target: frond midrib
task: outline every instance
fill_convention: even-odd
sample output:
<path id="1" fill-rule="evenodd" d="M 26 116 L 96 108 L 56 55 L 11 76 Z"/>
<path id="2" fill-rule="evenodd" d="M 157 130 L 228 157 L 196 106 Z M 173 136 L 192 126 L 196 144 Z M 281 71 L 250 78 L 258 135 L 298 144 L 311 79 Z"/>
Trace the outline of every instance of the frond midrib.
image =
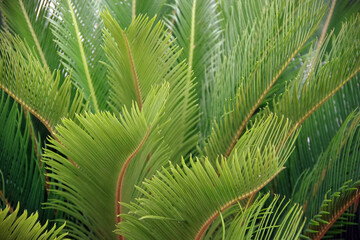
<path id="1" fill-rule="evenodd" d="M 22 12 L 26 20 L 27 25 L 35 43 L 36 47 L 37 50 L 44 65 L 47 69 L 49 68 L 44 54 L 41 47 L 38 39 L 30 20 L 24 5 L 22 0 L 19 0 L 19 3 L 21 7 Z"/>
<path id="2" fill-rule="evenodd" d="M 89 69 L 87 62 L 83 45 L 80 38 L 80 33 L 74 10 L 71 4 L 70 0 L 67 0 L 67 2 L 71 15 L 74 25 L 76 38 L 78 43 L 79 48 L 82 61 L 82 63 L 84 67 L 85 74 L 90 91 L 91 99 L 92 99 L 95 110 L 97 113 L 99 110 L 99 108 L 95 93 L 95 92 L 90 74 Z"/>

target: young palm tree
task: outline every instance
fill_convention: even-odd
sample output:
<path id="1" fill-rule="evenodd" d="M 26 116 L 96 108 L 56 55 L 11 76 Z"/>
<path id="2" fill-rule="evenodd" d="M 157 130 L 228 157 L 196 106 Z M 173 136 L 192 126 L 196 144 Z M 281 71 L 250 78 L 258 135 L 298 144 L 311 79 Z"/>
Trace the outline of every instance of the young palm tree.
<path id="1" fill-rule="evenodd" d="M 313 239 L 346 237 L 356 239 L 360 231 L 353 223 L 360 223 L 358 204 L 360 197 L 360 114 L 357 108 L 360 103 L 359 73 L 360 69 L 360 1 L 278 0 L 259 0 L 249 1 L 233 0 L 139 1 L 88 0 L 1 0 L 0 9 L 3 17 L 0 35 L 0 203 L 0 239 L 7 239 Z M 48 221 L 58 223 L 49 227 Z"/>

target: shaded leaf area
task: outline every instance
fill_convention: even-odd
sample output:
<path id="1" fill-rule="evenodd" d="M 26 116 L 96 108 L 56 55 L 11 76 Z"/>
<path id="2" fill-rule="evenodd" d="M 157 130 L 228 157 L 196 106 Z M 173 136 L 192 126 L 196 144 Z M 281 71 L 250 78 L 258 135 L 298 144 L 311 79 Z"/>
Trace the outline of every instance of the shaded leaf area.
<path id="1" fill-rule="evenodd" d="M 330 40 L 329 36 L 324 42 L 321 48 L 316 49 L 307 61 L 308 67 L 304 67 L 304 71 L 300 71 L 298 76 L 289 84 L 288 88 L 283 95 L 274 101 L 274 111 L 278 114 L 283 114 L 293 121 L 294 125 L 300 125 L 331 97 L 338 91 L 360 71 L 360 45 L 358 44 L 360 33 L 358 26 L 360 23 L 360 14 L 357 14 L 348 21 L 344 23 L 342 28 L 338 35 L 333 37 L 331 43 L 331 50 L 326 52 L 327 45 Z"/>
<path id="2" fill-rule="evenodd" d="M 292 192 L 292 188 L 300 175 L 304 170 L 313 166 L 321 153 L 325 151 L 328 145 L 348 115 L 356 108 L 360 105 L 360 96 L 359 73 L 354 78 L 337 91 L 332 98 L 327 101 L 305 121 L 302 125 L 302 129 L 299 135 L 294 152 L 287 163 L 287 167 L 273 182 L 272 187 L 275 192 L 288 195 Z M 328 28 L 330 34 L 333 30 L 337 34 L 341 29 L 344 20 L 349 20 L 353 14 L 360 11 L 359 1 L 337 1 Z M 310 63 L 313 59 L 310 52 L 307 54 L 302 54 L 294 59 L 295 66 L 293 73 L 299 73 L 299 70 L 305 72 L 309 71 L 313 67 Z M 296 79 L 295 75 L 284 74 L 285 79 Z M 323 28 L 322 24 L 318 31 L 313 38 L 320 35 Z M 332 45 L 328 44 L 325 48 L 329 51 Z"/>
<path id="3" fill-rule="evenodd" d="M 67 222 L 66 229 L 70 232 L 69 236 L 76 239 L 115 239 L 116 235 L 112 232 L 119 212 L 117 199 L 127 202 L 134 198 L 132 194 L 134 184 L 139 184 L 143 178 L 149 177 L 169 160 L 168 150 L 159 133 L 159 128 L 166 98 L 169 90 L 165 83 L 161 88 L 155 89 L 149 94 L 148 101 L 144 102 L 143 111 L 140 111 L 136 104 L 129 110 L 124 107 L 121 115 L 114 115 L 108 112 L 78 116 L 79 125 L 68 119 L 63 120 L 63 125 L 57 128 L 59 133 L 57 137 L 62 143 L 50 139 L 51 147 L 57 151 L 46 150 L 45 155 L 45 162 L 48 166 L 49 173 L 46 175 L 53 180 L 49 184 L 53 186 L 51 190 L 58 199 L 50 199 L 47 207 L 67 214 L 71 220 Z M 67 219 L 57 218 L 60 223 Z M 70 163 L 69 159 L 76 164 Z M 125 177 L 121 176 L 125 172 Z"/>
<path id="4" fill-rule="evenodd" d="M 32 212 L 38 211 L 42 220 L 47 219 L 53 219 L 53 212 L 41 210 L 41 204 L 46 201 L 47 195 L 45 185 L 44 167 L 40 161 L 42 153 L 41 147 L 37 141 L 31 121 L 28 121 L 29 115 L 24 114 L 23 110 L 8 96 L 2 92 L 0 98 L 0 174 L 1 206 L 8 205 L 12 210 L 16 206 L 18 202 L 21 202 L 21 212 L 25 209 Z"/>
<path id="5" fill-rule="evenodd" d="M 309 222 L 307 227 L 301 237 L 303 239 L 314 239 L 319 240 L 325 238 L 335 238 L 336 235 L 338 238 L 341 233 L 346 232 L 345 225 L 357 225 L 350 220 L 354 219 L 354 214 L 348 211 L 351 207 L 359 201 L 360 197 L 359 190 L 360 184 L 360 180 L 354 183 L 351 181 L 346 182 L 338 191 L 332 193 L 332 194 L 329 198 L 326 194 L 318 212 Z"/>
<path id="6" fill-rule="evenodd" d="M 296 182 L 305 169 L 310 169 L 316 164 L 317 160 L 322 153 L 326 151 L 327 147 L 350 113 L 360 105 L 360 94 L 359 73 L 356 77 L 339 90 L 335 95 L 308 118 L 303 124 L 296 143 L 295 142 L 296 147 L 293 154 L 290 157 L 286 165 L 287 167 L 273 182 L 271 186 L 274 192 L 283 194 L 290 195 Z"/>
<path id="7" fill-rule="evenodd" d="M 331 19 L 329 23 L 329 28 L 330 32 L 333 28 L 337 34 L 340 31 L 342 23 L 344 20 L 348 20 L 352 17 L 351 16 L 356 14 L 360 12 L 360 1 L 358 0 L 345 0 L 341 1 L 337 0 L 336 3 Z"/>
<path id="8" fill-rule="evenodd" d="M 347 118 L 338 132 L 332 140 L 325 152 L 321 154 L 314 167 L 311 171 L 306 171 L 303 175 L 299 177 L 297 186 L 294 190 L 293 197 L 294 201 L 304 205 L 305 214 L 309 219 L 314 218 L 308 224 L 310 229 L 309 233 L 320 234 L 326 234 L 325 229 L 335 223 L 342 214 L 355 202 L 358 197 L 358 192 L 360 177 L 360 170 L 358 167 L 360 140 L 359 130 L 360 114 L 353 111 Z"/>
<path id="9" fill-rule="evenodd" d="M 54 18 L 50 19 L 51 27 L 54 37 L 56 43 L 60 49 L 58 53 L 61 58 L 61 61 L 67 72 L 67 74 L 71 74 L 71 79 L 75 86 L 83 90 L 85 99 L 89 101 L 92 110 L 96 111 L 108 109 L 107 103 L 109 87 L 105 80 L 106 71 L 104 65 L 99 62 L 105 60 L 104 52 L 101 48 L 102 42 L 101 36 L 103 28 L 103 24 L 99 15 L 99 10 L 101 6 L 100 2 L 93 0 L 83 2 L 71 0 L 51 0 L 53 14 Z"/>
<path id="10" fill-rule="evenodd" d="M 164 118 L 168 122 L 162 128 L 162 133 L 166 143 L 172 151 L 170 159 L 174 162 L 178 162 L 181 156 L 188 155 L 194 148 L 197 142 L 196 126 L 198 122 L 198 109 L 195 90 L 195 85 L 193 79 L 187 77 L 187 65 L 184 61 L 178 62 L 180 51 L 170 38 L 170 34 L 164 29 L 164 25 L 160 23 L 155 24 L 155 18 L 150 19 L 144 16 L 138 16 L 125 31 L 123 30 L 110 13 L 105 11 L 102 16 L 106 29 L 104 33 L 105 50 L 108 62 L 107 66 L 108 70 L 108 75 L 111 89 L 110 92 L 109 104 L 112 108 L 114 112 L 119 112 L 124 105 L 129 108 L 134 100 L 142 110 L 143 101 L 147 101 L 152 86 L 162 84 L 167 81 L 170 88 L 168 100 L 165 105 Z"/>
<path id="11" fill-rule="evenodd" d="M 216 240 L 224 239 L 235 240 L 248 239 L 267 239 L 272 240 L 279 239 L 297 239 L 299 236 L 304 226 L 304 222 L 302 208 L 297 204 L 292 203 L 284 198 L 280 199 L 279 195 L 272 196 L 269 194 L 264 195 L 259 195 L 254 201 L 250 201 L 245 205 L 235 205 L 222 214 L 222 218 L 217 219 L 209 229 L 203 239 L 205 240 L 210 239 Z"/>
<path id="12" fill-rule="evenodd" d="M 2 239 L 19 239 L 30 240 L 45 239 L 43 240 L 52 239 L 65 239 L 67 233 L 60 234 L 60 231 L 63 229 L 64 225 L 57 228 L 55 224 L 48 232 L 46 229 L 48 222 L 42 225 L 38 222 L 38 213 L 32 213 L 29 217 L 26 209 L 19 217 L 20 206 L 18 204 L 15 210 L 11 213 L 9 207 L 3 208 L 5 209 L 0 209 L 0 235 Z"/>
<path id="13" fill-rule="evenodd" d="M 33 46 L 32 51 L 38 58 L 45 67 L 49 67 L 51 71 L 59 68 L 59 62 L 60 58 L 57 55 L 57 48 L 54 41 L 50 40 L 53 36 L 50 29 L 49 18 L 53 17 L 50 13 L 50 0 L 39 1 L 37 0 L 5 0 L 0 2 L 0 9 L 6 20 L 6 25 L 14 35 L 19 35 L 29 46 Z"/>
<path id="14" fill-rule="evenodd" d="M 207 117 L 211 123 L 211 132 L 204 144 L 204 154 L 213 158 L 220 154 L 226 156 L 230 155 L 237 141 L 246 128 L 247 124 L 258 109 L 275 83 L 294 57 L 301 49 L 316 29 L 323 15 L 325 9 L 319 1 L 307 1 L 303 4 L 298 4 L 294 1 L 285 2 L 279 1 L 274 1 L 263 9 L 264 12 L 259 20 L 254 22 L 252 26 L 242 29 L 238 34 L 236 44 L 225 58 L 220 70 L 214 76 L 214 88 L 209 97 L 211 109 Z M 241 18 L 246 18 L 245 12 L 239 10 L 240 16 L 233 19 L 234 23 L 241 22 Z M 244 3 L 246 9 L 250 9 L 255 2 Z"/>
<path id="15" fill-rule="evenodd" d="M 121 203 L 129 209 L 129 213 L 121 215 L 124 220 L 118 226 L 118 233 L 129 239 L 194 239 L 199 239 L 210 224 L 218 217 L 220 212 L 239 202 L 243 204 L 280 172 L 291 151 L 296 135 L 286 138 L 289 133 L 290 123 L 275 116 L 271 116 L 256 122 L 253 128 L 244 134 L 236 147 L 237 151 L 229 159 L 223 158 L 216 160 L 214 166 L 207 158 L 199 160 L 190 158 L 190 167 L 183 161 L 181 165 L 170 164 L 169 168 L 164 168 L 154 176 L 143 183 L 144 187 L 138 188 L 144 196 L 129 204 Z"/>
<path id="16" fill-rule="evenodd" d="M 24 108 L 41 121 L 51 134 L 55 132 L 54 128 L 60 121 L 62 117 L 74 118 L 75 114 L 83 111 L 87 107 L 83 102 L 83 93 L 76 91 L 72 94 L 72 86 L 69 78 L 66 78 L 62 84 L 61 84 L 59 71 L 55 71 L 51 74 L 31 52 L 29 47 L 17 37 L 14 37 L 9 34 L 4 33 L 0 33 L 1 38 L 0 47 L 1 56 L 0 63 L 0 88 L 8 94 Z"/>

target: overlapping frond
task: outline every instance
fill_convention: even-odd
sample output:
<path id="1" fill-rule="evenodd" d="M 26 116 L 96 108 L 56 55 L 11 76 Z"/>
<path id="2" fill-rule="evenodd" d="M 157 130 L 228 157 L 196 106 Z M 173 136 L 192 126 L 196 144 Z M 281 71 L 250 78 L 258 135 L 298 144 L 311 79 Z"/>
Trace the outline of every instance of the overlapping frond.
<path id="1" fill-rule="evenodd" d="M 280 192 L 285 195 L 290 195 L 298 179 L 304 170 L 313 168 L 312 167 L 316 164 L 317 160 L 322 153 L 325 152 L 329 144 L 346 119 L 354 110 L 360 106 L 360 96 L 359 73 L 354 79 L 342 87 L 330 100 L 326 102 L 303 123 L 299 135 L 295 144 L 295 150 L 287 162 L 286 167 L 287 167 L 276 180 L 276 185 L 272 185 L 276 192 Z"/>
<path id="2" fill-rule="evenodd" d="M 124 220 L 119 225 L 119 233 L 130 239 L 200 239 L 212 221 L 218 217 L 220 213 L 236 203 L 243 204 L 280 172 L 293 146 L 294 136 L 286 138 L 290 124 L 284 120 L 271 116 L 256 123 L 251 131 L 246 132 L 243 138 L 249 141 L 249 145 L 245 143 L 239 145 L 239 151 L 228 159 L 222 158 L 213 165 L 206 157 L 203 161 L 190 158 L 190 167 L 183 161 L 181 166 L 171 164 L 169 169 L 164 168 L 154 176 L 143 183 L 144 187 L 139 189 L 145 196 L 130 204 L 124 204 L 130 209 L 129 214 L 120 215 Z M 273 134 L 266 130 L 278 127 L 282 126 L 282 134 Z M 264 143 L 260 136 L 267 138 Z M 282 146 L 278 148 L 281 141 Z"/>
<path id="3" fill-rule="evenodd" d="M 328 198 L 326 194 L 317 214 L 310 220 L 301 238 L 306 239 L 321 240 L 325 235 L 327 239 L 328 238 L 334 238 L 334 235 L 341 233 L 346 230 L 342 227 L 347 223 L 351 224 L 348 217 L 352 218 L 355 214 L 349 214 L 347 210 L 358 202 L 360 198 L 359 187 L 360 189 L 360 180 L 354 183 L 352 181 L 348 181 L 337 191 L 333 192 L 333 194 Z M 336 224 L 337 220 L 341 222 L 342 230 L 336 229 Z"/>
<path id="4" fill-rule="evenodd" d="M 60 188 L 52 190 L 55 195 L 59 196 L 62 200 L 52 199 L 47 206 L 69 214 L 74 220 L 65 227 L 71 230 L 71 237 L 77 239 L 113 239 L 117 236 L 113 232 L 115 223 L 122 220 L 116 216 L 123 211 L 117 201 L 128 202 L 134 198 L 133 192 L 134 184 L 140 184 L 142 179 L 150 176 L 158 169 L 168 161 L 167 146 L 162 142 L 162 138 L 159 132 L 159 121 L 163 114 L 165 101 L 168 95 L 168 85 L 164 84 L 161 88 L 152 90 L 149 96 L 149 101 L 145 101 L 142 112 L 135 103 L 129 112 L 124 106 L 122 114 L 118 117 L 108 112 L 78 116 L 79 125 L 68 119 L 63 120 L 63 126 L 58 127 L 58 137 L 61 143 L 51 139 L 51 147 L 62 154 L 50 150 L 46 151 L 46 162 L 49 172 L 48 176 L 56 181 L 49 182 L 49 184 Z M 76 164 L 71 164 L 67 158 L 71 159 Z M 61 222 L 66 219 L 57 219 Z"/>
<path id="5" fill-rule="evenodd" d="M 137 17 L 128 28 L 124 31 L 112 16 L 106 10 L 102 16 L 106 29 L 104 32 L 105 50 L 109 62 L 108 69 L 108 73 L 111 87 L 110 98 L 110 102 L 114 110 L 119 110 L 125 105 L 128 109 L 131 105 L 132 101 L 136 101 L 140 109 L 152 85 L 161 83 L 175 63 L 179 54 L 176 46 L 171 43 L 169 34 L 164 30 L 163 24 L 159 23 L 155 25 L 155 18 L 150 20 L 144 16 Z"/>
<path id="6" fill-rule="evenodd" d="M 356 0 L 357 1 L 349 0 L 345 0 L 341 1 L 336 1 L 336 4 L 331 19 L 329 23 L 329 30 L 334 29 L 335 29 L 336 34 L 341 28 L 342 22 L 345 20 L 349 20 L 352 16 L 360 12 L 360 1 Z"/>
<path id="7" fill-rule="evenodd" d="M 247 124 L 282 73 L 315 30 L 323 16 L 324 8 L 320 1 L 306 1 L 299 3 L 295 1 L 273 1 L 264 8 L 260 19 L 253 23 L 253 25 L 239 34 L 239 39 L 233 49 L 225 59 L 223 64 L 216 76 L 211 103 L 213 107 L 213 112 L 209 114 L 209 120 L 213 121 L 211 133 L 205 142 L 205 155 L 215 157 L 219 154 L 226 156 L 230 155 L 237 141 L 245 129 Z M 253 6 L 253 1 L 249 1 L 243 5 Z M 241 22 L 241 17 L 232 19 Z"/>
<path id="8" fill-rule="evenodd" d="M 310 227 L 323 234 L 326 234 L 325 228 L 329 228 L 354 202 L 359 197 L 358 190 L 360 183 L 360 170 L 358 166 L 360 142 L 359 126 L 360 120 L 360 114 L 353 112 L 346 120 L 338 132 L 329 145 L 327 149 L 319 158 L 312 171 L 305 173 L 305 175 L 299 178 L 299 186 L 295 191 L 293 199 L 298 202 L 304 205 L 305 216 L 314 219 L 308 223 L 315 226 Z M 330 201 L 325 197 L 331 194 Z M 318 214 L 323 215 L 326 219 L 318 216 Z M 316 224 L 319 220 L 321 224 Z M 316 233 L 310 231 L 307 233 Z"/>
<path id="9" fill-rule="evenodd" d="M 55 224 L 49 231 L 45 230 L 48 224 L 47 222 L 42 226 L 38 221 L 38 213 L 33 214 L 33 212 L 29 217 L 26 209 L 19 217 L 18 215 L 20 207 L 19 208 L 19 203 L 17 207 L 12 213 L 8 207 L 4 209 L 0 209 L 0 237 L 3 239 L 19 239 L 30 240 L 45 239 L 43 240 L 52 239 L 64 239 L 67 235 L 66 233 L 60 234 L 60 231 L 64 228 L 65 224 L 57 228 Z"/>
<path id="10" fill-rule="evenodd" d="M 295 125 L 300 125 L 314 112 L 331 97 L 338 91 L 360 71 L 360 30 L 358 27 L 360 23 L 360 15 L 358 14 L 344 24 L 337 37 L 333 38 L 330 52 L 326 54 L 326 41 L 320 52 L 321 53 L 317 56 L 318 60 L 314 61 L 310 57 L 309 62 L 311 66 L 300 73 L 296 80 L 292 83 L 287 91 L 283 95 L 278 102 L 274 103 L 274 111 L 279 114 L 283 114 L 289 117 Z"/>
<path id="11" fill-rule="evenodd" d="M 253 202 L 249 202 L 244 208 L 236 204 L 232 210 L 233 214 L 225 218 L 223 224 L 213 226 L 213 231 L 208 231 L 206 235 L 203 239 L 206 240 L 211 239 L 215 240 L 226 239 L 232 240 L 255 239 L 267 240 L 284 239 L 297 239 L 300 234 L 305 222 L 302 217 L 302 209 L 298 204 L 294 204 L 289 201 L 287 203 L 283 197 L 281 200 L 279 195 L 275 195 L 272 199 L 269 194 L 257 197 Z"/>
<path id="12" fill-rule="evenodd" d="M 201 0 L 181 1 L 177 0 L 172 4 L 173 11 L 166 20 L 168 27 L 176 39 L 176 42 L 183 50 L 179 60 L 187 59 L 188 64 L 187 75 L 188 79 L 194 77 L 197 84 L 197 93 L 200 97 L 202 87 L 205 83 L 205 72 L 210 70 L 213 66 L 211 66 L 211 57 L 219 51 L 215 51 L 220 47 L 221 41 L 220 34 L 221 32 L 219 24 L 220 20 L 217 11 L 218 3 L 214 0 Z"/>
<path id="13" fill-rule="evenodd" d="M 49 67 L 51 71 L 57 69 L 59 66 L 59 58 L 56 53 L 56 47 L 54 41 L 52 41 L 53 37 L 48 19 L 52 17 L 49 10 L 50 0 L 39 1 L 37 0 L 4 0 L 0 2 L 0 8 L 1 12 L 6 18 L 6 23 L 12 33 L 20 36 L 30 46 L 34 53 L 45 67 Z"/>
<path id="14" fill-rule="evenodd" d="M 141 109 L 143 103 L 147 98 L 150 90 L 153 85 L 165 82 L 170 83 L 169 101 L 166 102 L 164 121 L 169 121 L 162 130 L 165 141 L 173 151 L 171 159 L 175 161 L 179 161 L 179 156 L 187 154 L 195 146 L 197 139 L 195 132 L 196 125 L 198 121 L 198 108 L 196 104 L 196 98 L 195 87 L 192 79 L 187 77 L 187 66 L 184 62 L 178 63 L 178 59 L 180 52 L 170 39 L 170 34 L 164 30 L 164 25 L 160 23 L 155 24 L 155 18 L 150 20 L 144 16 L 137 17 L 126 30 L 122 30 L 120 26 L 109 12 L 104 12 L 103 18 L 106 29 L 104 33 L 105 43 L 105 50 L 108 60 L 108 73 L 111 87 L 110 96 L 110 103 L 114 111 L 119 111 L 124 105 L 130 108 L 132 101 L 136 101 Z"/>
<path id="15" fill-rule="evenodd" d="M 24 108 L 41 121 L 51 134 L 53 134 L 55 126 L 60 123 L 61 118 L 66 117 L 73 118 L 75 114 L 83 111 L 86 107 L 83 102 L 83 94 L 77 91 L 72 95 L 72 85 L 68 76 L 60 85 L 60 74 L 58 70 L 51 74 L 50 70 L 44 67 L 42 63 L 32 54 L 28 46 L 19 39 L 19 37 L 14 37 L 7 33 L 0 33 L 1 38 L 0 45 L 1 58 L 0 61 L 0 88 L 8 94 Z"/>
<path id="16" fill-rule="evenodd" d="M 87 1 L 61 0 L 52 0 L 53 7 L 52 9 L 54 18 L 50 19 L 52 31 L 55 37 L 55 41 L 60 48 L 59 52 L 62 62 L 69 74 L 71 73 L 73 83 L 81 89 L 84 89 L 84 95 L 85 99 L 89 100 L 93 111 L 97 111 L 107 109 L 108 91 L 108 84 L 105 79 L 106 73 L 104 66 L 99 62 L 104 60 L 104 53 L 101 47 L 102 42 L 101 37 L 103 26 L 99 13 L 100 6 L 100 2 L 95 0 Z"/>
<path id="17" fill-rule="evenodd" d="M 30 115 L 25 118 L 23 112 L 19 107 L 17 103 L 12 101 L 12 99 L 1 91 L 0 96 L 0 167 L 1 175 L 0 182 L 1 200 L 14 209 L 18 201 L 22 202 L 22 208 L 32 212 L 38 211 L 41 207 L 41 203 L 46 199 L 44 168 L 40 163 L 41 153 L 41 148 L 32 137 L 33 131 L 30 121 L 23 121 L 28 119 Z M 42 216 L 43 211 L 40 211 L 40 216 Z"/>
<path id="18" fill-rule="evenodd" d="M 220 22 L 222 30 L 223 28 L 222 35 L 224 42 L 224 49 L 226 53 L 232 51 L 241 34 L 245 31 L 246 32 L 250 31 L 255 22 L 262 18 L 261 15 L 266 11 L 265 9 L 269 7 L 269 3 L 265 0 L 244 1 L 232 0 L 218 0 L 219 4 L 219 15 L 222 20 Z"/>

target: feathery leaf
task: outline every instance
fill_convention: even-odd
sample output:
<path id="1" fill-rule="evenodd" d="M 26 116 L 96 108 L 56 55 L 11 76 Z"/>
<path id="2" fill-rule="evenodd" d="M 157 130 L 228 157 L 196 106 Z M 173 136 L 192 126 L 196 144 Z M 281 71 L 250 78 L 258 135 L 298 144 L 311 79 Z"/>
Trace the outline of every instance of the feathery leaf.
<path id="1" fill-rule="evenodd" d="M 77 112 L 78 114 L 88 107 L 83 106 L 83 94 L 77 91 L 72 97 L 72 85 L 67 77 L 61 85 L 60 82 L 60 73 L 56 70 L 52 75 L 48 68 L 44 68 L 40 61 L 32 54 L 28 46 L 17 37 L 14 37 L 7 33 L 0 33 L 1 38 L 0 45 L 1 58 L 0 61 L 0 88 L 8 94 L 24 108 L 41 121 L 44 126 L 48 129 L 51 134 L 54 134 L 56 125 L 60 123 L 61 118 L 66 117 L 73 118 Z"/>
<path id="2" fill-rule="evenodd" d="M 53 37 L 47 17 L 52 17 L 49 10 L 50 0 L 45 0 L 41 1 L 35 0 L 4 0 L 0 2 L 0 9 L 6 18 L 6 22 L 12 33 L 19 35 L 32 49 L 34 54 L 40 59 L 42 64 L 46 67 L 50 67 L 51 72 L 52 71 L 59 68 L 59 58 L 56 53 L 57 48 L 56 47 L 54 41 L 52 41 Z"/>
<path id="3" fill-rule="evenodd" d="M 53 12 L 54 18 L 50 19 L 55 40 L 60 49 L 59 54 L 68 73 L 71 73 L 72 79 L 75 85 L 84 90 L 84 98 L 89 101 L 93 111 L 97 111 L 107 109 L 108 85 L 106 81 L 104 81 L 106 72 L 103 65 L 99 61 L 104 61 L 104 54 L 101 48 L 101 34 L 103 26 L 97 9 L 101 6 L 99 1 L 92 0 L 81 3 L 73 0 L 52 0 L 53 6 Z"/>
<path id="4" fill-rule="evenodd" d="M 223 211 L 238 202 L 243 204 L 280 172 L 292 148 L 294 137 L 284 139 L 291 124 L 274 116 L 271 116 L 256 123 L 252 130 L 245 133 L 243 144 L 239 144 L 239 151 L 228 159 L 222 158 L 216 162 L 214 167 L 207 158 L 203 160 L 194 160 L 190 157 L 190 167 L 183 161 L 180 167 L 170 164 L 170 170 L 164 168 L 154 176 L 143 183 L 144 187 L 139 189 L 145 196 L 138 199 L 136 203 L 128 204 L 123 204 L 130 209 L 129 214 L 120 215 L 125 220 L 120 223 L 118 233 L 129 239 L 191 239 L 195 237 L 200 238 L 211 223 Z M 273 135 L 266 129 L 271 129 L 281 127 L 281 133 Z M 262 139 L 256 141 L 261 135 L 268 140 Z M 281 151 L 278 149 L 280 142 L 282 143 Z M 247 146 L 246 142 L 251 142 Z"/>
<path id="5" fill-rule="evenodd" d="M 71 238 L 82 239 L 85 235 L 89 239 L 113 239 L 117 236 L 112 232 L 116 222 L 120 220 L 117 216 L 123 210 L 119 206 L 118 201 L 129 202 L 133 197 L 133 186 L 140 183 L 143 178 L 151 176 L 154 172 L 168 161 L 167 147 L 162 142 L 162 137 L 158 133 L 159 118 L 163 115 L 164 104 L 168 95 L 168 85 L 164 85 L 159 89 L 150 91 L 149 101 L 145 101 L 141 112 L 135 103 L 130 112 L 124 107 L 122 114 L 118 117 L 108 112 L 78 116 L 79 125 L 68 119 L 63 119 L 63 126 L 60 125 L 57 129 L 59 133 L 56 137 L 61 141 L 50 140 L 52 148 L 58 152 L 46 150 L 45 159 L 49 171 L 48 176 L 55 180 L 48 183 L 61 188 L 50 190 L 64 200 L 51 199 L 47 206 L 66 213 L 75 219 L 68 224 L 71 229 Z M 76 165 L 70 163 L 67 158 L 71 159 Z M 58 221 L 65 221 L 65 219 L 58 219 Z"/>
<path id="6" fill-rule="evenodd" d="M 323 16 L 324 8 L 320 1 L 307 1 L 299 3 L 295 1 L 279 1 L 272 1 L 265 9 L 259 20 L 239 34 L 239 39 L 229 56 L 225 58 L 223 65 L 216 76 L 211 101 L 214 110 L 209 116 L 209 121 L 213 121 L 211 133 L 206 140 L 204 154 L 213 158 L 220 154 L 227 156 L 231 154 L 237 141 L 245 129 L 252 116 L 259 107 L 279 77 L 315 30 Z M 251 2 L 245 3 L 250 6 L 256 3 Z"/>
<path id="7" fill-rule="evenodd" d="M 45 239 L 43 240 L 52 239 L 64 239 L 67 234 L 65 233 L 60 235 L 60 231 L 64 228 L 65 224 L 56 229 L 56 224 L 48 231 L 44 230 L 46 229 L 48 223 L 45 223 L 42 227 L 40 224 L 37 220 L 38 220 L 38 214 L 36 213 L 29 216 L 26 209 L 21 216 L 18 216 L 19 210 L 20 208 L 18 203 L 17 209 L 9 215 L 9 208 L 0 209 L 0 235 L 2 239 L 21 239 L 28 240 Z"/>

